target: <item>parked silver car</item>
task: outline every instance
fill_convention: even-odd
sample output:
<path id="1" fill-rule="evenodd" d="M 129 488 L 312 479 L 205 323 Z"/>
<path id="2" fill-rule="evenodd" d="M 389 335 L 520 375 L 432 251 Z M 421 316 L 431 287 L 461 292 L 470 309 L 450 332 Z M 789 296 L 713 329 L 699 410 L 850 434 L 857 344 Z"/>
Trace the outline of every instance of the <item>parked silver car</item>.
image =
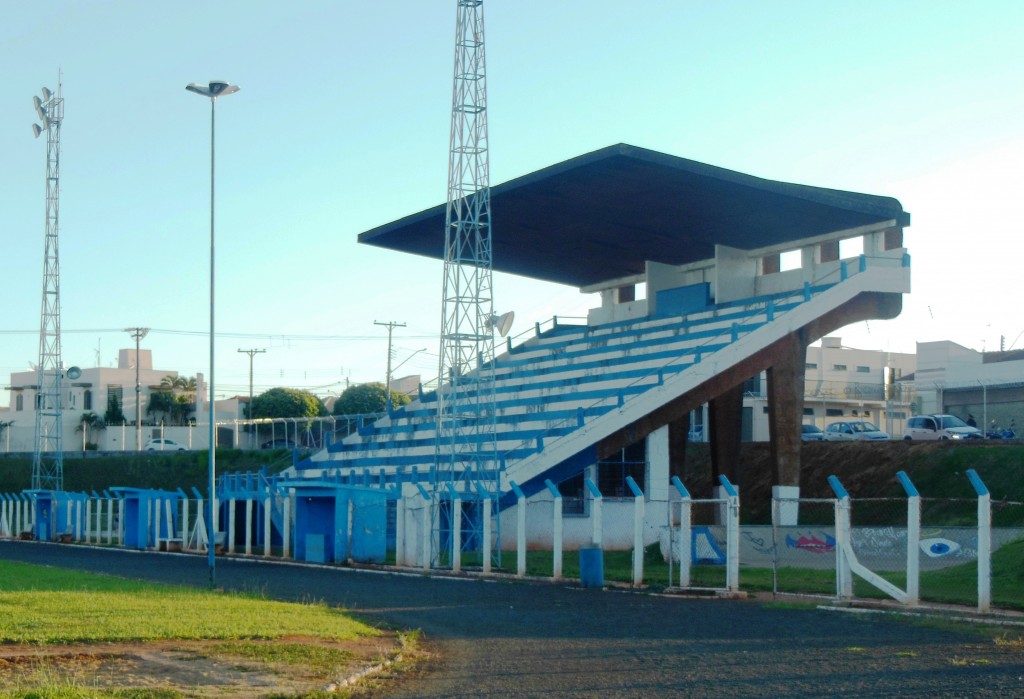
<path id="1" fill-rule="evenodd" d="M 982 438 L 982 433 L 978 428 L 967 425 L 963 420 L 955 416 L 946 414 L 926 415 L 910 417 L 903 432 L 903 440 L 954 440 L 977 439 Z"/>
<path id="2" fill-rule="evenodd" d="M 890 435 L 879 428 L 871 422 L 864 420 L 849 420 L 830 423 L 824 432 L 826 441 L 881 441 L 890 439 Z"/>

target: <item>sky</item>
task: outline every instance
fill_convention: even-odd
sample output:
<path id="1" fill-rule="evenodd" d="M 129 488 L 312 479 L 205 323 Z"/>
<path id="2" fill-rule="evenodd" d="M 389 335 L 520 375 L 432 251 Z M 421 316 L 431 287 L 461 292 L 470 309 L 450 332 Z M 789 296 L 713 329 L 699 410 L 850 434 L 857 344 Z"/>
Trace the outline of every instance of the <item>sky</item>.
<path id="1" fill-rule="evenodd" d="M 445 201 L 455 1 L 397 0 L 390 2 L 64 2 L 0 0 L 0 56 L 6 87 L 0 95 L 0 228 L 5 274 L 0 311 L 0 376 L 37 362 L 44 222 L 45 143 L 31 136 L 32 96 L 63 77 L 60 255 L 64 365 L 111 366 L 132 325 L 154 328 L 142 344 L 153 351 L 155 366 L 189 375 L 208 372 L 209 103 L 183 90 L 187 83 L 226 79 L 242 89 L 217 103 L 217 398 L 248 392 L 248 358 L 237 349 L 268 349 L 255 358 L 255 391 L 285 384 L 335 396 L 349 383 L 384 379 L 388 335 L 374 321 L 405 322 L 395 333 L 395 374 L 436 375 L 442 270 L 440 262 L 357 244 L 358 233 Z M 494 184 L 614 143 L 623 142 L 767 178 L 896 197 L 913 218 L 904 238 L 913 260 L 913 289 L 898 320 L 853 325 L 837 332 L 850 347 L 913 352 L 916 341 L 948 339 L 979 350 L 1024 346 L 1019 278 L 1024 254 L 1020 205 L 1024 190 L 1024 2 L 914 2 L 722 1 L 486 0 L 486 21 L 491 177 Z M 517 312 L 513 336 L 554 315 L 581 315 L 598 302 L 573 288 L 495 274 L 495 308 Z"/>

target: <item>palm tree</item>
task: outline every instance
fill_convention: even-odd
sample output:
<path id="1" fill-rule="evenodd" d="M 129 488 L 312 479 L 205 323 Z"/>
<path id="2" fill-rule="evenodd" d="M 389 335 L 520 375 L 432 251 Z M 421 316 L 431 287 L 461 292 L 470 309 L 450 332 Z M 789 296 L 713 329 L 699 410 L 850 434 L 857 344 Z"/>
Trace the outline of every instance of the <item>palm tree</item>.
<path id="1" fill-rule="evenodd" d="M 159 387 L 159 392 L 167 395 L 167 399 L 157 403 L 160 407 L 159 409 L 167 413 L 171 424 L 181 425 L 185 424 L 189 416 L 195 409 L 195 396 L 197 388 L 197 382 L 195 377 L 174 376 L 169 375 L 162 378 Z"/>
<path id="2" fill-rule="evenodd" d="M 99 431 L 106 428 L 106 424 L 101 417 L 91 411 L 87 411 L 82 414 L 79 424 L 76 428 L 76 432 L 81 432 L 83 435 L 83 443 L 82 447 L 83 453 L 91 442 L 91 435 L 93 431 Z"/>

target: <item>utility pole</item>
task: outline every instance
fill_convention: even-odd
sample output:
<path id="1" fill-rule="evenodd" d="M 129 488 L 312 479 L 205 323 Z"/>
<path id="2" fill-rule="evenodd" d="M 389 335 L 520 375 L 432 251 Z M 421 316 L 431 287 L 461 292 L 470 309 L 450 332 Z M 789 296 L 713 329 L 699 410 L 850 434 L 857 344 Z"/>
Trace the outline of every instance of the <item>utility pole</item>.
<path id="1" fill-rule="evenodd" d="M 133 327 L 124 329 L 128 333 L 134 338 L 136 346 L 135 363 L 135 421 L 136 443 L 136 451 L 142 451 L 141 412 L 140 354 L 140 345 L 141 339 L 145 338 L 149 331 L 149 328 L 139 327 Z"/>
<path id="2" fill-rule="evenodd" d="M 253 362 L 255 354 L 265 353 L 267 349 L 238 349 L 237 352 L 249 355 L 249 398 L 247 416 L 250 421 L 253 419 L 252 411 L 253 395 Z M 250 439 L 251 447 L 255 449 L 255 432 L 254 425 L 250 423 Z"/>
<path id="3" fill-rule="evenodd" d="M 406 327 L 406 323 L 401 323 L 392 321 L 386 322 L 373 321 L 375 325 L 387 327 L 388 331 L 388 339 L 387 362 L 385 390 L 386 388 L 386 404 L 390 408 L 391 400 L 390 393 L 391 375 L 392 371 L 391 367 L 392 363 L 392 337 L 393 329 L 397 327 Z"/>

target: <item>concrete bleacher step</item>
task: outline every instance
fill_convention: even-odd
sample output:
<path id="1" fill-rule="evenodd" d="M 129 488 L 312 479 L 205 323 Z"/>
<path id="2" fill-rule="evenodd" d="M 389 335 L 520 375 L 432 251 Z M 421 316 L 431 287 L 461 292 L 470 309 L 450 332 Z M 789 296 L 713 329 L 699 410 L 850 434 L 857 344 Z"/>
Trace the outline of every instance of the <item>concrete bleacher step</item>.
<path id="1" fill-rule="evenodd" d="M 506 463 L 540 455 L 547 447 L 671 378 L 683 374 L 691 367 L 802 304 L 807 298 L 806 290 L 732 302 L 683 316 L 634 319 L 597 326 L 556 326 L 503 353 L 463 379 L 460 389 L 462 411 L 471 414 L 488 407 L 474 404 L 480 390 L 494 389 L 494 417 L 466 418 L 458 429 L 467 429 L 466 449 L 474 449 L 473 442 L 495 442 Z M 397 469 L 430 465 L 435 459 L 437 395 L 434 391 L 353 434 L 316 457 L 309 467 L 362 469 L 371 468 Z M 485 427 L 483 436 L 473 429 L 478 424 L 493 424 L 493 436 Z M 472 454 L 460 454 L 456 461 L 473 461 Z"/>

